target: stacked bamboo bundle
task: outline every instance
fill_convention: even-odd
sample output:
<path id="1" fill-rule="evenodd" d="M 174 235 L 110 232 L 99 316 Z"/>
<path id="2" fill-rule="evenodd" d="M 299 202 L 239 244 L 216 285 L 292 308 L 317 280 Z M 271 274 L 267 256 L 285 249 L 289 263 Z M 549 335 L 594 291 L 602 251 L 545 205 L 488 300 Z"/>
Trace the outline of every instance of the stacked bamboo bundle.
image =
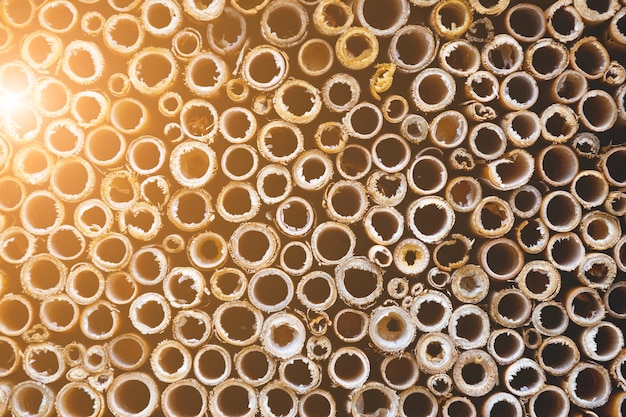
<path id="1" fill-rule="evenodd" d="M 511 417 L 626 416 L 626 354 L 623 331 L 626 314 L 626 170 L 626 1 L 571 0 L 524 2 L 469 0 L 212 0 L 2 0 L 0 12 L 0 416 L 224 416 Z"/>

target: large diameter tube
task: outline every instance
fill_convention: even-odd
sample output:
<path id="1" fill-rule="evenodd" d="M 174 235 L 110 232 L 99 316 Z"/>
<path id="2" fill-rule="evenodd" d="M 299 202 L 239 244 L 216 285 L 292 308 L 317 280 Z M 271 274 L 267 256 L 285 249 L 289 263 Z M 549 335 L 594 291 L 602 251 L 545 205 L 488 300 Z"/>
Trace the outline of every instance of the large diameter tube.
<path id="1" fill-rule="evenodd" d="M 140 417 L 146 417 L 152 415 L 159 405 L 159 389 L 156 383 L 148 374 L 141 372 L 128 372 L 120 375 L 115 378 L 107 391 L 107 404 L 111 413 L 117 417 L 125 416 L 131 414 Z"/>

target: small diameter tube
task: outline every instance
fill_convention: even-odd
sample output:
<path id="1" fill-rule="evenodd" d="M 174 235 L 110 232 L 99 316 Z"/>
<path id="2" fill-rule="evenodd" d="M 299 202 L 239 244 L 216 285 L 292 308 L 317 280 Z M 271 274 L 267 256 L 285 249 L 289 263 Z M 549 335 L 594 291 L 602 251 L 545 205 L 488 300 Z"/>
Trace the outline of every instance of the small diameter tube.
<path id="1" fill-rule="evenodd" d="M 275 230 L 268 226 L 260 223 L 252 222 L 241 224 L 233 233 L 228 243 L 229 252 L 234 262 L 245 270 L 252 272 L 256 271 L 268 266 L 274 262 L 279 254 L 279 239 Z"/>
<path id="2" fill-rule="evenodd" d="M 381 170 L 376 170 L 370 174 L 367 180 L 367 189 L 370 196 L 374 202 L 380 205 L 389 206 L 393 207 L 399 204 L 404 198 L 408 189 L 408 183 L 404 174 L 400 173 L 389 174 Z"/>
<path id="3" fill-rule="evenodd" d="M 489 354 L 481 350 L 475 349 L 465 351 L 461 353 L 453 368 L 453 379 L 457 388 L 464 394 L 473 397 L 480 397 L 485 395 L 490 392 L 498 381 L 498 369 L 496 364 Z"/>
<path id="4" fill-rule="evenodd" d="M 428 332 L 420 336 L 418 340 L 414 351 L 420 370 L 428 374 L 434 375 L 446 372 L 451 369 L 458 357 L 458 351 L 451 337 L 444 333 L 438 332 Z"/>
<path id="5" fill-rule="evenodd" d="M 598 364 L 586 362 L 579 362 L 569 373 L 564 383 L 564 387 L 572 403 L 580 407 L 587 409 L 591 409 L 600 407 L 606 404 L 609 400 L 612 388 L 611 382 L 608 370 Z"/>
<path id="6" fill-rule="evenodd" d="M 107 391 L 107 402 L 109 410 L 117 417 L 133 414 L 139 417 L 146 417 L 151 415 L 157 408 L 159 404 L 159 389 L 157 384 L 148 374 L 141 372 L 130 372 L 121 374 L 115 378 Z"/>
<path id="7" fill-rule="evenodd" d="M 376 136 L 382 128 L 384 120 L 381 110 L 375 104 L 367 102 L 362 102 L 351 107 L 344 117 L 343 122 L 349 135 L 358 139 L 370 139 Z"/>

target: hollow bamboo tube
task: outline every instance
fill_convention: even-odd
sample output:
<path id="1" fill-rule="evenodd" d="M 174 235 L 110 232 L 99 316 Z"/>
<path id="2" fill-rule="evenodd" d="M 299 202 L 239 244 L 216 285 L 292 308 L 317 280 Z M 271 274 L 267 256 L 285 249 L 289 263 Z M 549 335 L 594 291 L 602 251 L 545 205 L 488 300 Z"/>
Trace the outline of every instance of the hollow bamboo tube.
<path id="1" fill-rule="evenodd" d="M 211 98 L 217 95 L 222 89 L 228 78 L 229 69 L 225 61 L 219 56 L 212 52 L 205 52 L 194 55 L 190 60 L 185 69 L 184 80 L 186 87 L 196 96 L 204 98 Z M 175 68 L 173 68 L 174 75 L 175 77 Z"/>
<path id="2" fill-rule="evenodd" d="M 522 65 L 524 56 L 521 45 L 512 36 L 505 34 L 500 34 L 495 36 L 492 40 L 485 44 L 481 52 L 481 61 L 486 69 L 496 75 L 501 76 L 505 76 L 519 70 Z"/>
<path id="3" fill-rule="evenodd" d="M 376 136 L 381 130 L 384 123 L 384 118 L 380 109 L 372 103 L 366 102 L 362 102 L 352 106 L 344 117 L 342 121 L 349 135 L 358 139 L 370 139 Z"/>
<path id="4" fill-rule="evenodd" d="M 590 90 L 583 95 L 578 103 L 577 113 L 583 125 L 590 130 L 597 132 L 604 132 L 610 129 L 617 122 L 618 116 L 618 112 L 616 103 L 612 96 L 603 90 Z"/>
<path id="5" fill-rule="evenodd" d="M 107 301 L 98 301 L 85 307 L 82 311 L 79 318 L 79 325 L 83 335 L 92 340 L 106 340 L 112 337 L 119 329 L 121 320 L 119 310 L 111 303 Z"/>
<path id="6" fill-rule="evenodd" d="M 600 407 L 606 404 L 610 398 L 611 388 L 611 383 L 608 371 L 604 368 L 594 363 L 586 362 L 579 362 L 571 371 L 564 382 L 564 388 L 568 395 L 571 402 L 577 406 L 589 409 Z"/>
<path id="7" fill-rule="evenodd" d="M 299 301 L 306 307 L 314 311 L 320 312 L 328 309 L 335 303 L 337 296 L 337 289 L 334 280 L 328 273 L 321 271 L 314 271 L 305 275 L 298 283 L 296 290 L 296 295 Z"/>
<path id="8" fill-rule="evenodd" d="M 350 414 L 355 415 L 363 414 L 368 410 L 380 410 L 378 412 L 385 416 L 390 416 L 397 415 L 399 406 L 399 399 L 395 391 L 379 382 L 369 382 L 350 392 L 346 407 Z"/>
<path id="9" fill-rule="evenodd" d="M 315 191 L 323 188 L 329 183 L 333 176 L 334 171 L 332 162 L 328 156 L 324 152 L 317 150 L 310 150 L 301 153 L 295 161 L 292 168 L 292 176 L 295 184 L 301 189 Z"/>
<path id="10" fill-rule="evenodd" d="M 260 338 L 264 349 L 274 356 L 281 359 L 286 359 L 298 354 L 302 351 L 306 340 L 306 329 L 304 325 L 298 317 L 292 314 L 284 312 L 279 312 L 271 314 L 264 322 Z"/>
<path id="11" fill-rule="evenodd" d="M 82 85 L 90 85 L 97 81 L 103 75 L 105 67 L 105 60 L 99 46 L 95 43 L 81 40 L 73 40 L 65 47 L 63 55 L 61 59 L 61 69 L 70 80 Z M 90 70 L 85 72 L 85 67 Z"/>
<path id="12" fill-rule="evenodd" d="M 247 289 L 248 293 L 248 298 L 253 305 L 263 311 L 269 313 L 276 312 L 283 309 L 290 303 L 293 298 L 295 291 L 293 283 L 290 277 L 283 271 L 277 268 L 266 268 L 255 273 L 251 278 Z"/>
<path id="13" fill-rule="evenodd" d="M 52 331 L 60 333 L 70 331 L 78 323 L 79 313 L 78 305 L 68 296 L 64 294 L 59 294 L 45 299 L 40 305 L 39 312 L 40 321 L 45 326 Z"/>
<path id="14" fill-rule="evenodd" d="M 196 380 L 191 378 L 178 381 L 168 386 L 164 390 L 161 395 L 161 407 L 164 414 L 168 417 L 172 417 L 182 415 L 193 417 L 199 417 L 207 414 L 208 408 L 208 394 L 205 388 Z"/>
<path id="15" fill-rule="evenodd" d="M 531 359 L 527 358 L 521 358 L 509 365 L 505 370 L 503 374 L 504 383 L 508 390 L 513 394 L 519 397 L 533 395 L 543 388 L 546 381 L 546 376 L 543 370 L 538 363 Z"/>
<path id="16" fill-rule="evenodd" d="M 602 321 L 594 325 L 586 328 L 582 332 L 580 339 L 582 352 L 592 360 L 600 362 L 607 362 L 615 359 L 623 348 L 624 344 L 624 338 L 623 331 L 611 322 L 606 321 Z"/>
<path id="17" fill-rule="evenodd" d="M 489 278 L 485 271 L 479 266 L 470 264 L 466 264 L 452 273 L 450 286 L 452 294 L 455 298 L 464 303 L 477 303 L 481 301 L 487 296 L 489 289 Z"/>
<path id="18" fill-rule="evenodd" d="M 525 415 L 524 409 L 519 399 L 511 393 L 505 392 L 498 392 L 490 395 L 483 404 L 482 412 L 485 417 L 505 416 L 512 417 L 521 417 Z"/>
<path id="19" fill-rule="evenodd" d="M 69 88 L 66 84 L 59 80 L 49 77 L 42 77 L 33 85 L 32 90 L 33 101 L 36 108 L 42 116 L 58 118 L 65 115 L 70 110 L 73 97 Z M 68 123 L 74 124 L 76 123 L 70 119 L 60 119 L 48 125 L 45 132 L 53 130 L 55 125 Z M 102 121 L 104 115 L 100 114 L 100 121 Z M 74 131 L 79 130 L 77 124 Z M 81 137 L 85 137 L 81 130 Z M 108 103 L 103 104 L 108 108 Z M 49 42 L 47 39 L 43 42 Z"/>
<path id="20" fill-rule="evenodd" d="M 169 200 L 167 206 L 167 217 L 177 230 L 185 232 L 192 232 L 202 230 L 215 219 L 215 215 L 211 196 L 203 189 L 190 189 L 182 186 Z"/>
<path id="21" fill-rule="evenodd" d="M 143 131 L 147 126 L 149 122 L 149 112 L 147 107 L 142 101 L 129 97 L 124 97 L 118 99 L 111 104 L 109 115 L 109 118 L 113 127 L 123 134 L 134 135 Z"/>
<path id="22" fill-rule="evenodd" d="M 22 364 L 24 371 L 29 378 L 40 383 L 47 384 L 57 381 L 65 372 L 65 363 L 63 359 L 61 346 L 48 342 L 30 344 L 23 350 L 23 359 Z"/>
<path id="23" fill-rule="evenodd" d="M 555 191 L 546 195 L 543 199 L 539 213 L 541 218 L 548 228 L 557 232 L 568 232 L 580 225 L 582 216 L 582 210 L 579 204 L 570 192 L 562 191 Z"/>
<path id="24" fill-rule="evenodd" d="M 539 87 L 536 80 L 529 74 L 523 71 L 519 71 L 508 74 L 500 83 L 500 102 L 509 110 L 517 111 L 527 109 L 533 106 L 539 98 Z"/>
<path id="25" fill-rule="evenodd" d="M 411 96 L 417 108 L 424 112 L 432 112 L 444 110 L 453 100 L 456 92 L 456 84 L 452 76 L 448 73 L 441 69 L 435 68 L 429 68 L 420 72 L 415 78 L 411 85 Z"/>
<path id="26" fill-rule="evenodd" d="M 533 112 L 526 110 L 510 113 L 504 117 L 501 123 L 504 130 L 508 137 L 514 145 L 524 148 L 533 145 L 539 138 L 542 132 L 542 125 L 539 116 Z"/>
<path id="27" fill-rule="evenodd" d="M 437 332 L 442 330 L 448 325 L 452 312 L 453 308 L 449 298 L 445 294 L 438 291 L 428 290 L 421 293 L 419 297 L 416 297 L 410 307 L 410 312 L 417 329 L 425 333 L 432 332 Z"/>
<path id="28" fill-rule="evenodd" d="M 416 328 L 411 316 L 405 310 L 400 307 L 394 306 L 378 307 L 371 314 L 368 330 L 369 337 L 373 344 L 379 349 L 385 352 L 400 352 L 406 348 L 414 340 L 416 333 Z"/>
<path id="29" fill-rule="evenodd" d="M 194 28 L 190 27 L 186 27 L 178 31 L 172 38 L 172 51 L 177 58 L 183 61 L 189 61 L 193 56 L 197 55 L 202 48 L 202 34 Z"/>
<path id="30" fill-rule="evenodd" d="M 439 243 L 448 235 L 454 225 L 455 219 L 455 213 L 447 201 L 440 197 L 436 196 L 426 196 L 413 201 L 409 206 L 405 217 L 409 228 L 415 237 L 426 243 Z M 428 219 L 428 224 L 423 220 Z"/>
<path id="31" fill-rule="evenodd" d="M 150 358 L 150 364 L 153 374 L 159 381 L 171 384 L 185 378 L 192 368 L 192 359 L 191 354 L 187 348 L 180 342 L 173 340 L 166 339 L 161 341 L 152 351 Z"/>
<path id="32" fill-rule="evenodd" d="M 581 238 L 586 246 L 595 250 L 605 250 L 615 246 L 622 235 L 621 228 L 619 221 L 616 217 L 601 211 L 593 211 L 586 214 L 582 219 L 580 223 Z"/>
<path id="33" fill-rule="evenodd" d="M 0 258 L 10 264 L 21 264 L 28 260 L 35 252 L 36 239 L 34 235 L 30 233 L 22 227 L 18 226 L 10 226 L 0 232 Z"/>
<path id="34" fill-rule="evenodd" d="M 260 169 L 257 175 L 256 185 L 256 189 L 262 201 L 266 204 L 272 205 L 281 202 L 286 199 L 291 192 L 293 187 L 292 175 L 286 167 L 278 164 L 269 164 Z"/>
<path id="35" fill-rule="evenodd" d="M 267 42 L 279 48 L 286 48 L 300 44 L 308 32 L 308 28 L 309 18 L 306 10 L 302 4 L 282 0 L 277 2 L 270 2 L 263 9 L 260 21 L 261 34 Z"/>
<path id="36" fill-rule="evenodd" d="M 451 337 L 444 333 L 438 332 L 428 332 L 419 337 L 414 351 L 420 370 L 428 374 L 435 375 L 446 372 L 452 368 L 458 356 L 456 347 Z"/>
<path id="37" fill-rule="evenodd" d="M 341 65 L 350 70 L 361 70 L 371 65 L 375 60 L 379 51 L 379 43 L 375 35 L 369 29 L 362 27 L 350 27 L 340 34 L 335 44 L 335 53 L 338 60 Z"/>
<path id="38" fill-rule="evenodd" d="M 362 340 L 367 334 L 367 330 L 369 326 L 369 316 L 360 310 L 344 309 L 336 313 L 333 322 L 333 329 L 336 336 L 342 341 L 348 343 L 353 343 Z"/>
<path id="39" fill-rule="evenodd" d="M 386 206 L 395 206 L 403 200 L 407 192 L 407 180 L 403 173 L 387 173 L 381 170 L 376 170 L 371 173 L 367 180 L 367 189 L 369 194 L 375 203 Z"/>
<path id="40" fill-rule="evenodd" d="M 573 5 L 579 12 L 586 24 L 593 26 L 604 22 L 612 18 L 620 7 L 618 0 L 611 0 L 601 6 L 598 5 L 586 0 L 574 0 Z"/>
<path id="41" fill-rule="evenodd" d="M 231 378 L 221 383 L 214 388 L 209 400 L 209 410 L 212 415 L 237 415 L 243 417 L 250 417 L 255 416 L 259 408 L 258 399 L 258 395 L 254 389 L 240 379 Z"/>
<path id="42" fill-rule="evenodd" d="M 280 416 L 289 417 L 295 417 L 298 412 L 298 398 L 293 390 L 278 381 L 274 381 L 264 386 L 259 395 L 259 405 L 262 415 L 270 417 L 276 417 Z"/>
<path id="43" fill-rule="evenodd" d="M 49 68 L 59 60 L 62 54 L 63 50 L 61 38 L 57 35 L 47 30 L 35 30 L 24 36 L 20 48 L 20 55 L 26 64 L 30 67 L 39 70 L 45 70 Z M 48 51 L 43 51 L 36 46 L 43 42 L 48 45 Z M 9 42 L 13 36 L 7 33 L 5 36 Z M 64 85 L 59 80 L 58 84 Z"/>
<path id="44" fill-rule="evenodd" d="M 336 411 L 336 403 L 334 398 L 328 391 L 321 389 L 316 389 L 304 395 L 299 398 L 298 413 L 303 417 L 314 417 L 312 416 L 329 417 L 335 415 Z"/>
<path id="45" fill-rule="evenodd" d="M 533 311 L 531 319 L 534 327 L 542 334 L 548 336 L 557 336 L 563 333 L 567 328 L 569 324 L 569 319 L 565 307 L 560 303 L 552 301 L 547 301 L 538 304 Z"/>
<path id="46" fill-rule="evenodd" d="M 580 37 L 585 27 L 583 20 L 579 12 L 572 4 L 571 0 L 560 0 L 548 7 L 545 11 L 545 15 L 547 19 L 547 23 L 546 28 L 548 33 L 557 40 L 564 43 L 574 41 Z"/>
<path id="47" fill-rule="evenodd" d="M 571 147 L 561 144 L 550 145 L 542 149 L 537 156 L 536 161 L 536 166 L 538 174 L 542 180 L 555 187 L 569 185 L 578 173 L 579 162 L 575 153 Z"/>
<path id="48" fill-rule="evenodd" d="M 147 342 L 139 335 L 132 333 L 125 333 L 115 337 L 105 344 L 105 350 L 111 365 L 123 371 L 132 371 L 141 367 L 148 359 L 149 349 Z"/>
<path id="49" fill-rule="evenodd" d="M 570 401 L 565 392 L 557 386 L 551 385 L 545 385 L 540 391 L 532 396 L 531 397 L 528 404 L 530 416 L 533 417 L 565 417 L 569 415 L 570 405 Z"/>
<path id="50" fill-rule="evenodd" d="M 85 128 L 89 128 L 103 123 L 109 113 L 109 104 L 106 97 L 102 94 L 96 91 L 90 90 L 75 93 L 71 98 L 70 103 L 70 113 L 80 127 Z"/>
<path id="51" fill-rule="evenodd" d="M 335 265 L 347 260 L 353 255 L 356 244 L 356 236 L 350 227 L 341 223 L 329 221 L 318 224 L 313 230 L 311 237 L 311 247 L 315 258 L 322 264 L 326 264 Z"/>
<path id="52" fill-rule="evenodd" d="M 49 179 L 53 166 L 52 154 L 45 148 L 38 144 L 33 143 L 22 147 L 15 153 L 12 168 L 15 176 L 26 183 L 30 184 L 39 185 Z M 39 194 L 45 190 L 37 190 Z"/>
<path id="53" fill-rule="evenodd" d="M 519 327 L 529 319 L 532 311 L 532 305 L 530 299 L 520 290 L 512 288 L 508 288 L 497 292 L 492 295 L 490 302 L 490 307 L 489 312 L 492 319 L 498 324 L 504 327 L 513 328 Z"/>
<path id="54" fill-rule="evenodd" d="M 564 306 L 571 321 L 583 327 L 587 327 L 598 324 L 605 316 L 606 309 L 596 289 L 584 287 L 574 287 L 565 295 Z"/>
<path id="55" fill-rule="evenodd" d="M 305 356 L 297 355 L 281 362 L 278 368 L 279 382 L 296 394 L 304 394 L 311 391 L 319 386 L 322 377 L 319 365 Z"/>
<path id="56" fill-rule="evenodd" d="M 241 223 L 250 220 L 255 217 L 259 210 L 261 205 L 261 200 L 255 189 L 250 183 L 242 181 L 231 181 L 223 187 L 217 197 L 216 206 L 217 212 L 224 220 L 235 223 Z"/>
<path id="57" fill-rule="evenodd" d="M 54 405 L 56 400 L 56 396 L 52 389 L 46 385 L 32 380 L 27 380 L 19 383 L 12 388 L 11 398 L 9 404 L 9 409 L 13 415 L 35 415 L 43 417 L 48 417 L 54 415 Z"/>
<path id="58" fill-rule="evenodd" d="M 254 175 L 258 168 L 259 160 L 257 152 L 252 146 L 245 144 L 235 144 L 227 147 L 222 156 L 220 165 L 223 172 L 228 178 L 234 181 L 245 181 Z"/>
<path id="59" fill-rule="evenodd" d="M 466 350 L 479 348 L 486 345 L 490 332 L 490 323 L 487 313 L 475 305 L 471 304 L 467 304 L 459 307 L 453 311 L 448 324 L 448 333 L 451 337 L 456 345 L 461 348 Z"/>
<path id="60" fill-rule="evenodd" d="M 226 349 L 220 345 L 210 344 L 204 344 L 197 352 L 193 361 L 193 369 L 196 379 L 201 383 L 208 386 L 215 386 L 225 381 L 231 373 L 232 363 L 230 355 Z"/>
<path id="61" fill-rule="evenodd" d="M 471 350 L 467 350 L 461 353 L 453 368 L 453 379 L 457 388 L 464 394 L 473 397 L 483 396 L 490 392 L 494 387 L 498 380 L 498 369 L 496 364 L 489 354 L 481 350 L 475 349 Z"/>
<path id="62" fill-rule="evenodd" d="M 151 415 L 158 408 L 159 402 L 159 387 L 152 377 L 145 373 L 141 372 L 129 372 L 118 375 L 114 378 L 111 385 L 107 391 L 107 404 L 111 413 L 117 417 L 120 417 L 131 413 L 137 416 L 146 417 Z"/>
<path id="63" fill-rule="evenodd" d="M 498 190 L 507 191 L 515 189 L 527 184 L 533 174 L 535 161 L 531 154 L 522 149 L 515 149 L 505 154 L 502 157 L 488 163 L 484 169 L 485 178 L 490 186 Z"/>
<path id="64" fill-rule="evenodd" d="M 228 247 L 231 257 L 235 263 L 244 269 L 253 272 L 268 266 L 274 262 L 278 256 L 280 243 L 276 231 L 271 227 L 260 223 L 250 222 L 241 225 L 234 231 L 228 243 Z M 252 241 L 256 242 L 254 248 L 248 246 Z"/>
<path id="65" fill-rule="evenodd" d="M 2 383 L 0 386 L 0 414 L 6 414 L 9 407 L 12 391 L 12 386 L 7 383 Z"/>
<path id="66" fill-rule="evenodd" d="M 237 346 L 246 346 L 251 344 L 258 340 L 262 330 L 263 320 L 262 312 L 246 301 L 231 301 L 220 305 L 213 315 L 213 321 L 216 334 L 223 342 Z"/>
<path id="67" fill-rule="evenodd" d="M 513 212 L 509 204 L 504 200 L 495 196 L 488 196 L 479 201 L 472 213 L 470 220 L 470 225 L 477 236 L 493 238 L 502 237 L 512 229 L 515 220 Z"/>
<path id="68" fill-rule="evenodd" d="M 366 258 L 360 257 L 352 257 L 339 263 L 335 268 L 335 276 L 338 294 L 341 299 L 350 306 L 363 307 L 374 304 L 383 291 L 382 280 L 382 271 L 377 265 Z"/>
<path id="69" fill-rule="evenodd" d="M 303 152 L 304 148 L 304 137 L 301 129 L 290 121 L 284 120 L 276 120 L 265 124 L 260 130 L 257 137 L 257 147 L 259 152 L 263 158 L 272 163 L 286 164 L 290 162 Z"/>
<path id="70" fill-rule="evenodd" d="M 301 197 L 293 196 L 287 198 L 279 204 L 276 210 L 275 222 L 280 231 L 284 234 L 291 237 L 301 237 L 305 236 L 311 231 L 315 224 L 316 218 L 316 214 L 311 203 Z"/>
<path id="71" fill-rule="evenodd" d="M 368 206 L 367 192 L 365 187 L 359 182 L 346 180 L 342 180 L 330 185 L 327 189 L 324 200 L 326 211 L 330 219 L 336 221 L 343 223 L 350 224 L 361 221 L 367 210 Z"/>
<path id="72" fill-rule="evenodd" d="M 181 25 L 183 20 L 182 11 L 178 3 L 170 0 L 151 0 L 141 4 L 141 19 L 142 25 L 149 34 L 162 38 L 170 37 L 177 32 Z"/>
<path id="73" fill-rule="evenodd" d="M 441 407 L 442 417 L 475 417 L 478 415 L 474 403 L 469 399 L 465 397 L 455 396 L 451 396 L 444 401 Z M 448 377 L 447 374 L 444 374 L 444 376 Z M 450 385 L 452 382 L 450 378 Z"/>
<path id="74" fill-rule="evenodd" d="M 512 363 L 522 357 L 525 349 L 524 339 L 520 333 L 512 329 L 506 329 L 497 329 L 491 332 L 489 338 L 487 345 L 487 350 L 489 353 L 499 365 L 507 365 Z"/>
<path id="75" fill-rule="evenodd" d="M 582 261 L 584 256 L 584 247 L 580 238 L 577 234 L 570 232 L 565 233 L 557 233 L 552 235 L 548 241 L 546 249 L 546 253 L 549 261 L 553 262 L 558 269 L 565 271 L 572 271 L 577 268 Z"/>
<path id="76" fill-rule="evenodd" d="M 120 166 L 127 149 L 127 144 L 125 139 L 119 131 L 108 125 L 102 125 L 90 130 L 85 137 L 84 151 L 86 159 L 95 165 L 100 167 L 111 168 Z"/>
<path id="77" fill-rule="evenodd" d="M 586 254 L 577 271 L 577 277 L 582 284 L 592 288 L 606 290 L 611 286 L 617 274 L 617 266 L 614 259 L 608 255 L 603 253 L 597 253 L 594 252 Z"/>
<path id="78" fill-rule="evenodd" d="M 0 348 L 4 353 L 6 360 L 0 368 L 0 377 L 5 378 L 10 376 L 20 367 L 22 356 L 22 350 L 16 341 L 12 338 L 5 336 L 0 336 Z M 8 403 L 8 398 L 4 398 L 3 404 L 6 406 Z M 2 389 L 3 394 L 7 393 Z M 0 398 L 2 398 L 1 394 Z"/>
<path id="79" fill-rule="evenodd" d="M 378 37 L 388 37 L 393 35 L 407 23 L 410 11 L 409 3 L 405 0 L 397 0 L 389 4 L 390 11 L 386 14 L 382 15 L 375 5 L 365 0 L 357 0 L 353 6 L 353 10 L 356 17 L 361 26 L 369 30 L 373 34 Z"/>
<path id="80" fill-rule="evenodd" d="M 244 348 L 235 354 L 234 360 L 233 360 L 236 372 L 241 379 L 248 384 L 254 387 L 262 386 L 269 383 L 275 375 L 277 366 L 276 361 L 264 350 L 260 346 L 252 345 Z"/>
<path id="81" fill-rule="evenodd" d="M 140 333 L 146 335 L 162 333 L 170 323 L 171 319 L 171 309 L 165 297 L 158 293 L 152 292 L 145 292 L 133 300 L 129 308 L 129 316 L 131 323 Z"/>
<path id="82" fill-rule="evenodd" d="M 65 286 L 68 272 L 66 267 L 62 261 L 48 253 L 41 253 L 31 257 L 25 262 L 20 271 L 20 282 L 24 293 L 29 296 L 37 300 L 41 301 L 49 297 L 60 293 Z"/>
<path id="83" fill-rule="evenodd" d="M 457 77 L 467 77 L 479 70 L 480 64 L 480 51 L 472 44 L 465 40 L 456 39 L 443 44 L 439 52 L 439 61 L 442 68 L 451 74 Z"/>
<path id="84" fill-rule="evenodd" d="M 182 133 L 192 139 L 211 144 L 218 129 L 218 115 L 215 106 L 210 102 L 204 99 L 196 98 L 188 101 L 184 103 L 179 114 L 180 126 Z"/>

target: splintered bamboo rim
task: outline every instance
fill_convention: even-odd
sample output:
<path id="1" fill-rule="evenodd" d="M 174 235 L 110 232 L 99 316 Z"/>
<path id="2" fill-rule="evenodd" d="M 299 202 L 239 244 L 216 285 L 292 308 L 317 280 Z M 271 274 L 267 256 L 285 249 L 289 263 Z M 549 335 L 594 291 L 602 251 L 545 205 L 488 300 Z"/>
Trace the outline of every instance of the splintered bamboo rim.
<path id="1" fill-rule="evenodd" d="M 65 364 L 63 360 L 61 346 L 48 342 L 30 344 L 24 349 L 22 365 L 27 376 L 36 381 L 46 384 L 57 381 L 65 372 Z"/>
<path id="2" fill-rule="evenodd" d="M 570 408 L 570 402 L 565 391 L 557 386 L 551 385 L 545 385 L 541 390 L 532 396 L 529 401 L 529 412 L 532 417 L 564 417 L 568 415 Z"/>
<path id="3" fill-rule="evenodd" d="M 470 417 L 475 417 L 478 415 L 474 404 L 469 398 L 457 396 L 453 396 L 445 400 L 445 401 L 442 405 L 442 415 L 445 417 L 453 417 L 459 413 L 464 413 L 465 416 Z M 446 374 L 443 375 L 447 376 Z"/>
<path id="4" fill-rule="evenodd" d="M 518 398 L 513 394 L 506 392 L 499 392 L 490 395 L 483 404 L 482 411 L 486 416 L 492 416 L 498 412 L 504 412 L 508 415 L 514 417 L 522 417 L 524 414 L 524 409 Z"/>
<path id="5" fill-rule="evenodd" d="M 182 23 L 182 11 L 176 2 L 169 0 L 151 0 L 141 4 L 141 18 L 142 24 L 148 33 L 158 37 L 163 37 L 172 36 L 178 30 Z"/>
<path id="6" fill-rule="evenodd" d="M 286 359 L 300 353 L 304 346 L 306 339 L 306 328 L 300 319 L 296 316 L 290 313 L 282 312 L 271 314 L 264 322 L 260 338 L 263 346 L 270 354 L 280 359 Z"/>
<path id="7" fill-rule="evenodd" d="M 275 375 L 277 365 L 275 360 L 264 350 L 258 346 L 252 345 L 244 348 L 236 353 L 233 361 L 237 373 L 242 380 L 254 387 L 261 386 L 270 382 Z"/>
<path id="8" fill-rule="evenodd" d="M 83 382 L 72 382 L 63 386 L 57 394 L 55 405 L 56 411 L 62 415 L 74 416 L 83 415 L 87 417 L 99 417 L 103 415 L 106 410 L 105 400 L 103 395 L 97 391 L 87 383 Z M 90 414 L 84 414 L 88 409 L 92 409 Z"/>
<path id="9" fill-rule="evenodd" d="M 187 348 L 180 342 L 173 340 L 166 339 L 161 341 L 152 351 L 150 358 L 150 365 L 154 376 L 162 382 L 169 383 L 174 383 L 182 379 L 190 372 L 192 365 L 192 359 L 191 354 Z"/>
<path id="10" fill-rule="evenodd" d="M 607 403 L 610 397 L 611 389 L 611 383 L 608 371 L 604 368 L 594 363 L 584 362 L 580 362 L 570 372 L 566 380 L 565 389 L 569 396 L 571 402 L 578 406 L 588 408 L 594 408 L 599 407 Z"/>

